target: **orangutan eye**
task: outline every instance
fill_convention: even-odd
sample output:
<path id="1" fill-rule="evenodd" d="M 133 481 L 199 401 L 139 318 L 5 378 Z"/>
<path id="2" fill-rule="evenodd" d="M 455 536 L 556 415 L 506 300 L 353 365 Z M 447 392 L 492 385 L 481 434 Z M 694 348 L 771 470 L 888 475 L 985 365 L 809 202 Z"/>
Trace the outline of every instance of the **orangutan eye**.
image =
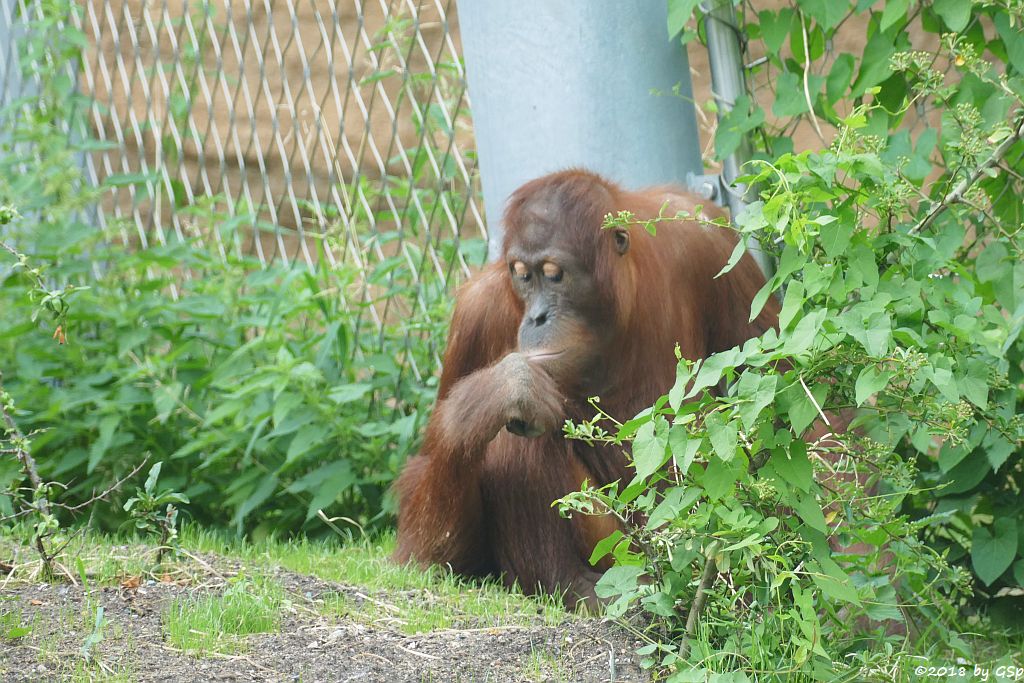
<path id="1" fill-rule="evenodd" d="M 549 262 L 545 262 L 542 267 L 544 276 L 550 281 L 555 282 L 560 282 L 563 278 L 563 270 L 556 264 Z"/>
<path id="2" fill-rule="evenodd" d="M 614 234 L 616 251 L 621 255 L 625 254 L 629 247 L 629 238 L 628 233 L 624 230 L 616 230 Z"/>
<path id="3" fill-rule="evenodd" d="M 524 282 L 528 281 L 530 278 L 530 272 L 526 265 L 520 261 L 516 261 L 509 267 L 513 276 Z"/>

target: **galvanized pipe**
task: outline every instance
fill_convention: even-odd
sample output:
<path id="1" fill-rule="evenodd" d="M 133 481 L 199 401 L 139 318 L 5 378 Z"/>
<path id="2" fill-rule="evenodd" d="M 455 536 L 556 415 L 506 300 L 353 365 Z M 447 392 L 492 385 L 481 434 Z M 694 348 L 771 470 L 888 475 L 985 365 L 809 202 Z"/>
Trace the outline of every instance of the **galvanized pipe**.
<path id="1" fill-rule="evenodd" d="M 732 0 L 705 0 L 700 7 L 705 16 L 704 22 L 712 81 L 712 92 L 717 104 L 719 120 L 733 108 L 738 98 L 747 94 L 745 79 L 745 69 L 741 48 L 741 35 L 736 23 L 736 12 Z M 751 146 L 749 140 L 745 135 L 738 149 L 722 161 L 722 183 L 724 202 L 735 219 L 755 196 L 751 189 L 734 181 L 742 174 L 742 167 L 751 157 Z M 768 277 L 774 272 L 774 264 L 756 240 L 749 240 L 748 249 Z"/>

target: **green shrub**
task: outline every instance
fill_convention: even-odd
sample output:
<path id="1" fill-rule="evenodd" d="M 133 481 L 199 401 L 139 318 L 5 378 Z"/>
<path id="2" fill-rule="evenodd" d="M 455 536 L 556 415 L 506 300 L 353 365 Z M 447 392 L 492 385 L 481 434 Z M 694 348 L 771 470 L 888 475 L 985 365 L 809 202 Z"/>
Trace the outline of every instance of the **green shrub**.
<path id="1" fill-rule="evenodd" d="M 610 552 L 616 563 L 596 587 L 616 615 L 639 606 L 651 641 L 641 653 L 674 681 L 705 680 L 719 672 L 741 672 L 761 680 L 861 680 L 897 670 L 908 679 L 916 665 L 947 661 L 978 662 L 980 648 L 959 633 L 979 630 L 991 637 L 1019 605 L 1024 579 L 1024 420 L 1019 413 L 1024 387 L 1024 68 L 1020 3 L 911 3 L 892 0 L 872 11 L 868 3 L 799 1 L 791 7 L 759 13 L 744 29 L 768 47 L 765 68 L 777 84 L 771 106 L 778 126 L 765 125 L 765 112 L 746 99 L 724 118 L 716 139 L 720 155 L 734 150 L 736 130 L 762 128 L 762 150 L 743 181 L 760 188 L 759 197 L 735 222 L 745 239 L 756 238 L 777 258 L 778 270 L 754 301 L 755 314 L 773 294 L 782 300 L 780 331 L 694 364 L 681 360 L 673 390 L 636 418 L 619 425 L 606 416 L 569 428 L 571 437 L 631 444 L 634 481 L 570 495 L 562 504 L 569 511 L 616 514 L 626 528 L 598 546 L 594 560 Z M 786 131 L 798 117 L 836 126 L 835 139 L 822 151 L 794 153 Z M 870 12 L 864 53 L 829 55 L 830 40 L 844 17 Z M 813 422 L 852 414 L 854 431 L 804 439 Z M 909 51 L 909 24 L 944 36 L 933 53 Z M 941 113 L 941 131 L 919 125 L 932 109 Z M 1003 647 L 988 659 L 1012 664 L 1013 647 Z M 902 623 L 912 638 L 886 636 Z M 689 14 L 695 2 L 669 2 Z M 780 47 L 787 42 L 797 59 L 785 57 Z M 719 397 L 711 394 L 724 380 L 727 390 Z"/>
<path id="2" fill-rule="evenodd" d="M 420 364 L 429 365 L 432 346 L 407 344 L 401 322 L 385 338 L 398 339 L 377 352 L 377 330 L 365 330 L 357 337 L 354 312 L 345 310 L 343 296 L 359 274 L 346 268 L 309 270 L 230 258 L 223 264 L 194 244 L 179 243 L 134 250 L 94 243 L 77 258 L 62 257 L 49 274 L 59 279 L 97 262 L 107 264 L 98 276 L 86 279 L 90 288 L 76 294 L 67 347 L 55 344 L 48 328 L 33 321 L 28 280 L 14 272 L 3 278 L 0 296 L 0 358 L 6 359 L 6 385 L 24 414 L 20 421 L 25 431 L 41 430 L 32 441 L 43 477 L 70 483 L 70 500 L 83 499 L 129 472 L 146 457 L 164 463 L 160 481 L 190 498 L 189 515 L 202 522 L 294 531 L 314 516 L 319 507 L 364 524 L 381 520 L 385 491 L 415 442 L 424 409 L 432 401 L 433 389 L 406 376 L 406 354 L 419 354 Z M 97 510 L 95 519 L 107 528 L 122 521 L 119 499 Z"/>
<path id="3" fill-rule="evenodd" d="M 60 503 L 73 507 L 104 491 L 143 464 L 162 462 L 160 485 L 190 500 L 182 513 L 204 524 L 227 525 L 259 535 L 274 532 L 329 532 L 317 510 L 349 529 L 386 524 L 393 507 L 386 492 L 401 463 L 416 445 L 425 409 L 434 399 L 433 369 L 449 309 L 449 279 L 438 275 L 423 252 L 427 240 L 445 264 L 479 260 L 483 242 L 428 231 L 423 218 L 395 216 L 364 177 L 359 190 L 367 199 L 345 225 L 388 256 L 365 270 L 349 265 L 328 266 L 327 249 L 341 254 L 343 233 L 336 226 L 305 237 L 317 266 L 265 264 L 240 254 L 239 244 L 263 231 L 290 232 L 281 226 L 265 226 L 244 206 L 226 207 L 222 197 L 203 197 L 186 207 L 150 174 L 124 174 L 108 177 L 103 187 L 90 187 L 81 174 L 82 155 L 110 143 L 91 140 L 85 117 L 92 105 L 75 94 L 71 76 L 85 39 L 72 16 L 82 8 L 66 0 L 40 4 L 20 45 L 26 79 L 39 87 L 0 112 L 0 205 L 13 205 L 23 217 L 0 227 L 0 238 L 25 255 L 34 271 L 0 251 L 0 371 L 45 480 L 66 484 Z M 139 235 L 141 226 L 109 216 L 106 235 L 97 226 L 96 207 L 109 189 L 131 185 L 140 201 L 166 200 L 184 228 L 135 242 L 124 235 Z M 429 217 L 442 205 L 460 215 L 468 199 L 454 189 L 427 189 L 427 148 L 410 149 L 415 178 L 385 178 L 396 201 L 413 198 Z M 128 519 L 123 507 L 137 481 L 111 494 L 88 514 L 100 528 L 115 529 Z M 13 458 L 0 458 L 0 492 L 21 485 L 23 476 Z M 50 288 L 59 293 L 60 312 L 42 306 Z M 0 516 L 13 512 L 10 498 L 0 495 Z M 450 172 L 451 152 L 431 150 Z M 432 134 L 439 122 L 433 117 L 419 124 Z M 338 208 L 321 206 L 320 213 L 338 220 Z"/>

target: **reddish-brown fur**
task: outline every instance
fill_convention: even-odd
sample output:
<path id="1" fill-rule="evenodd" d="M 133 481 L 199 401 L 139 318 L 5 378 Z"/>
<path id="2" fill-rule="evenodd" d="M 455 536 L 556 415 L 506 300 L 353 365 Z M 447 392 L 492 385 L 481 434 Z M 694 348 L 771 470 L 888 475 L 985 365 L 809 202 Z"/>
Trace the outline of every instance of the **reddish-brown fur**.
<path id="1" fill-rule="evenodd" d="M 462 288 L 457 297 L 435 411 L 428 425 L 421 454 L 411 459 L 397 482 L 400 515 L 396 560 L 445 565 L 464 575 L 500 574 L 529 592 L 566 590 L 568 603 L 595 600 L 593 586 L 600 572 L 587 562 L 596 540 L 612 530 L 606 519 L 562 519 L 550 503 L 580 486 L 584 477 L 597 485 L 630 478 L 620 449 L 565 440 L 557 430 L 562 420 L 589 418 L 588 396 L 600 395 L 602 408 L 616 418 L 628 419 L 669 390 L 675 377 L 674 345 L 679 344 L 683 356 L 694 360 L 739 344 L 777 324 L 777 305 L 773 299 L 753 322 L 747 323 L 752 298 L 765 282 L 757 264 L 746 255 L 729 274 L 715 279 L 736 245 L 733 232 L 688 221 L 659 221 L 655 237 L 639 226 L 630 227 L 628 252 L 620 257 L 601 225 L 605 214 L 628 210 L 641 220 L 693 209 L 696 198 L 669 187 L 629 193 L 593 174 L 575 169 L 528 182 L 512 196 L 505 217 L 505 251 L 536 237 L 537 228 L 527 228 L 542 212 L 555 227 L 545 242 L 565 244 L 595 277 L 601 302 L 598 324 L 571 330 L 580 347 L 601 350 L 599 359 L 576 363 L 572 355 L 558 370 L 522 360 L 516 352 L 524 305 L 513 288 L 506 261 L 491 264 Z M 544 426 L 546 433 L 532 440 L 503 430 L 510 403 L 526 411 L 524 418 Z"/>

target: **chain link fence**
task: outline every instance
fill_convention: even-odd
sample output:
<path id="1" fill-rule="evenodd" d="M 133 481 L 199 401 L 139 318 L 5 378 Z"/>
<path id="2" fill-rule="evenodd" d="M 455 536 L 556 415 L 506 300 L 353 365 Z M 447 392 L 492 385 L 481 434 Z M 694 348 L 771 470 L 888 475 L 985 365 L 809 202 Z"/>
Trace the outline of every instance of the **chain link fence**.
<path id="1" fill-rule="evenodd" d="M 190 239 L 226 258 L 251 256 L 264 265 L 274 260 L 307 267 L 356 268 L 358 286 L 344 293 L 347 308 L 382 332 L 389 319 L 423 316 L 484 258 L 486 240 L 454 0 L 77 0 L 70 21 L 81 41 L 80 63 L 69 69 L 70 87 L 83 97 L 90 140 L 80 158 L 88 184 L 107 188 L 92 218 L 97 227 L 130 247 Z M 0 20 L 0 107 L 33 92 L 31 57 L 18 52 L 19 27 L 43 14 L 39 2 L 2 0 Z M 402 296 L 393 295 L 396 279 L 403 280 Z M 417 377 L 431 369 L 413 368 Z"/>

